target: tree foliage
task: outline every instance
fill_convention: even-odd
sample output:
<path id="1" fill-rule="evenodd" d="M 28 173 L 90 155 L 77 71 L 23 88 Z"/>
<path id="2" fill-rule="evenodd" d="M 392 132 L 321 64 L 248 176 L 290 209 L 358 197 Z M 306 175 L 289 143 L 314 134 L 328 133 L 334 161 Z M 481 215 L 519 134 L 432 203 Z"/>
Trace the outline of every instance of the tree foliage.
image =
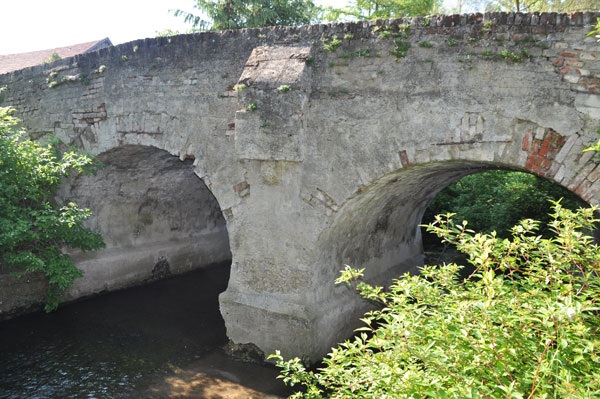
<path id="1" fill-rule="evenodd" d="M 459 12 L 463 10 L 486 11 L 533 12 L 564 12 L 587 11 L 600 11 L 600 3 L 596 0 L 459 0 Z"/>
<path id="2" fill-rule="evenodd" d="M 82 223 L 92 213 L 87 209 L 82 209 L 72 202 L 62 207 L 55 203 L 54 197 L 62 178 L 73 172 L 89 172 L 93 170 L 92 160 L 87 156 L 71 151 L 61 153 L 56 145 L 41 145 L 26 138 L 25 131 L 17 128 L 18 120 L 11 116 L 11 110 L 7 108 L 0 108 L 0 268 L 19 276 L 32 272 L 41 271 L 47 276 L 49 284 L 46 306 L 47 311 L 57 308 L 59 293 L 69 287 L 74 279 L 81 276 L 82 272 L 74 266 L 70 257 L 63 250 L 67 248 L 76 248 L 86 251 L 100 248 L 104 245 L 101 236 L 84 227 Z"/>
<path id="3" fill-rule="evenodd" d="M 196 0 L 194 8 L 200 11 L 200 15 L 187 12 L 180 9 L 174 11 L 174 15 L 183 17 L 185 22 L 191 24 L 197 31 L 234 29 L 245 28 L 251 28 L 280 25 L 298 25 L 307 24 L 315 20 L 318 10 L 312 0 Z M 202 15 L 206 15 L 209 19 L 204 19 Z"/>
<path id="4" fill-rule="evenodd" d="M 441 0 L 353 0 L 350 4 L 343 8 L 327 7 L 325 10 L 325 18 L 330 21 L 334 22 L 342 20 L 366 20 L 375 19 L 398 18 L 414 16 L 421 16 L 434 14 L 439 8 L 441 4 Z"/>
<path id="5" fill-rule="evenodd" d="M 362 296 L 381 304 L 381 308 L 366 314 L 359 335 L 335 348 L 324 360 L 324 367 L 315 371 L 306 370 L 298 358 L 285 362 L 279 354 L 273 355 L 282 371 L 280 376 L 288 385 L 301 384 L 304 390 L 293 395 L 295 399 L 344 398 L 573 398 L 600 398 L 600 323 L 598 299 L 600 295 L 600 248 L 580 231 L 593 227 L 593 209 L 568 210 L 556 202 L 549 227 L 557 234 L 551 238 L 541 238 L 537 233 L 537 222 L 526 219 L 513 228 L 511 239 L 501 239 L 494 235 L 476 233 L 452 222 L 451 215 L 439 216 L 428 228 L 468 255 L 475 272 L 464 280 L 458 277 L 459 265 L 424 266 L 420 275 L 405 275 L 386 290 L 356 280 L 362 272 L 347 267 L 338 281 L 356 286 Z"/>
<path id="6" fill-rule="evenodd" d="M 500 237 L 509 237 L 511 227 L 523 219 L 528 218 L 540 221 L 543 227 L 541 232 L 544 236 L 548 236 L 550 232 L 546 227 L 550 221 L 550 217 L 546 211 L 549 201 L 564 198 L 562 203 L 564 207 L 575 209 L 580 206 L 580 201 L 576 195 L 552 182 L 528 173 L 500 170 L 491 170 L 467 176 L 445 188 L 434 199 L 429 206 L 423 218 L 423 223 L 427 224 L 434 220 L 435 215 L 453 212 L 457 221 L 469 220 L 469 228 L 477 231 L 489 233 L 495 230 Z"/>

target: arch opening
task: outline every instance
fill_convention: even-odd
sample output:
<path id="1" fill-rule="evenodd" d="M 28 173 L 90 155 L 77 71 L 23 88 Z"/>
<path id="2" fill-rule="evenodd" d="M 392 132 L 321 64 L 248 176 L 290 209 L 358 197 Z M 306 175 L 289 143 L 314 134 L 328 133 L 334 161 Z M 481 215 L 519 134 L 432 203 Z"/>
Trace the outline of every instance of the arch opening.
<path id="1" fill-rule="evenodd" d="M 127 145 L 104 152 L 97 157 L 104 166 L 93 176 L 76 176 L 63 185 L 59 193 L 59 201 L 74 201 L 82 207 L 91 209 L 94 214 L 87 222 L 90 227 L 104 236 L 106 249 L 94 252 L 72 254 L 76 265 L 84 271 L 84 277 L 76 280 L 67 293 L 68 300 L 100 292 L 123 288 L 218 264 L 228 268 L 231 262 L 231 253 L 226 225 L 218 202 L 206 185 L 194 172 L 193 160 L 188 159 L 183 161 L 165 151 L 153 147 L 137 145 Z"/>
<path id="2" fill-rule="evenodd" d="M 459 224 L 466 219 L 468 228 L 476 232 L 489 233 L 495 232 L 499 238 L 511 238 L 511 228 L 524 219 L 532 219 L 540 222 L 537 233 L 546 238 L 552 237 L 553 233 L 549 225 L 552 220 L 552 201 L 561 200 L 562 207 L 574 210 L 583 207 L 589 207 L 588 203 L 582 200 L 579 196 L 565 188 L 545 178 L 530 173 L 506 169 L 496 169 L 468 175 L 445 187 L 429 204 L 423 216 L 422 225 L 426 225 L 432 222 L 437 214 L 454 213 L 453 220 Z M 470 268 L 465 255 L 460 253 L 452 246 L 445 244 L 435 235 L 427 232 L 427 227 L 421 226 L 425 264 L 437 264 L 455 262 L 465 266 L 465 270 Z M 592 230 L 591 235 L 597 233 Z"/>
<path id="3" fill-rule="evenodd" d="M 329 228 L 321 234 L 319 253 L 323 262 L 319 281 L 325 282 L 317 288 L 318 303 L 331 305 L 335 312 L 326 312 L 319 322 L 319 328 L 323 335 L 328 334 L 330 342 L 346 339 L 360 323 L 359 319 L 371 305 L 346 286 L 332 287 L 332 281 L 339 276 L 339 272 L 346 264 L 358 268 L 365 268 L 365 280 L 372 284 L 386 286 L 405 273 L 418 273 L 418 268 L 426 262 L 423 248 L 422 219 L 431 202 L 442 190 L 466 176 L 493 170 L 518 170 L 514 166 L 477 161 L 448 161 L 416 165 L 390 173 L 359 191 L 342 206 Z M 546 204 L 546 210 L 550 212 L 550 203 Z"/>
<path id="4" fill-rule="evenodd" d="M 547 200 L 553 198 L 566 197 L 570 204 L 577 203 L 581 206 L 590 206 L 574 193 L 554 182 L 508 165 L 469 161 L 455 161 L 451 162 L 439 162 L 415 166 L 388 174 L 354 195 L 340 210 L 330 228 L 325 231 L 321 238 L 321 250 L 328 259 L 328 264 L 336 265 L 338 269 L 329 269 L 335 274 L 343 264 L 348 264 L 358 267 L 367 267 L 367 277 L 375 283 L 384 283 L 389 280 L 386 276 L 391 273 L 397 276 L 399 271 L 414 271 L 414 265 L 422 264 L 422 223 L 424 215 L 432 202 L 441 191 L 470 175 L 499 172 L 520 174 L 534 176 L 534 180 L 541 182 L 535 188 L 555 187 L 554 191 L 536 198 L 536 203 L 545 202 L 545 208 L 542 212 L 550 212 L 550 204 Z M 524 217 L 531 217 L 531 212 Z"/>

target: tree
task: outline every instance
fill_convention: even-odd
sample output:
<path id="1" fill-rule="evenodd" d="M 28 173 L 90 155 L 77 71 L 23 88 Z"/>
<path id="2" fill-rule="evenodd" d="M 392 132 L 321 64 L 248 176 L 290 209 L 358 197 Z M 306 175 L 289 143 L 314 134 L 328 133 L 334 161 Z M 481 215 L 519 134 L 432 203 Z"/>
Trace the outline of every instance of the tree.
<path id="1" fill-rule="evenodd" d="M 550 228 L 557 234 L 551 238 L 541 238 L 536 231 L 538 222 L 524 220 L 512 229 L 512 239 L 500 239 L 494 235 L 478 234 L 452 222 L 451 215 L 439 216 L 428 228 L 467 254 L 476 272 L 464 279 L 458 277 L 459 265 L 423 266 L 420 275 L 404 275 L 386 290 L 358 281 L 363 271 L 346 267 L 337 282 L 356 286 L 363 297 L 380 303 L 380 308 L 365 315 L 359 335 L 335 348 L 323 361 L 324 367 L 314 371 L 306 369 L 297 358 L 285 362 L 278 352 L 273 356 L 282 369 L 280 377 L 288 384 L 301 384 L 305 388 L 291 398 L 365 398 L 583 398 L 600 398 L 600 324 L 598 299 L 600 295 L 600 248 L 580 231 L 593 226 L 593 209 L 568 210 L 555 202 Z"/>
<path id="2" fill-rule="evenodd" d="M 329 7 L 325 9 L 325 18 L 330 21 L 349 20 L 366 20 L 375 19 L 398 18 L 413 16 L 421 16 L 434 14 L 439 8 L 441 4 L 441 0 L 354 0 L 351 4 L 343 8 L 339 8 Z"/>
<path id="3" fill-rule="evenodd" d="M 587 11 L 600 11 L 600 3 L 596 0 L 459 0 L 459 9 L 466 8 L 464 9 L 479 11 L 511 11 L 522 12 L 564 12 Z"/>
<path id="4" fill-rule="evenodd" d="M 89 209 L 80 209 L 74 202 L 60 207 L 54 200 L 54 196 L 63 178 L 75 171 L 89 173 L 93 171 L 93 165 L 90 157 L 70 151 L 61 153 L 57 144 L 41 145 L 26 138 L 25 131 L 17 128 L 19 121 L 10 115 L 12 110 L 0 107 L 0 268 L 10 272 L 18 277 L 31 272 L 41 271 L 47 276 L 49 284 L 46 302 L 46 310 L 50 311 L 58 306 L 59 294 L 70 286 L 74 279 L 81 276 L 82 272 L 74 266 L 72 260 L 64 251 L 68 248 L 76 248 L 86 251 L 104 247 L 102 237 L 83 226 L 83 221 L 91 215 Z"/>
<path id="5" fill-rule="evenodd" d="M 280 25 L 296 25 L 307 24 L 316 20 L 318 9 L 311 0 L 196 0 L 194 8 L 207 16 L 208 20 L 203 19 L 203 17 L 179 9 L 174 11 L 174 16 L 182 16 L 185 22 L 191 24 L 196 31 L 236 29 L 243 28 L 251 28 Z"/>

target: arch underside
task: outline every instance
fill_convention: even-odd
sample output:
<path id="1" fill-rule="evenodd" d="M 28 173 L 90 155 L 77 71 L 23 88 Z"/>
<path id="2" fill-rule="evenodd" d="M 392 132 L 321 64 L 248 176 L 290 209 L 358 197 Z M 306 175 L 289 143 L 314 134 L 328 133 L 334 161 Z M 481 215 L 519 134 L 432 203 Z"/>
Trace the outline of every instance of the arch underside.
<path id="1" fill-rule="evenodd" d="M 113 149 L 99 155 L 98 160 L 104 164 L 95 175 L 88 176 L 80 175 L 64 183 L 59 193 L 59 202 L 73 201 L 82 207 L 92 209 L 94 214 L 86 223 L 92 229 L 102 234 L 107 248 L 94 252 L 71 254 L 77 266 L 84 271 L 84 277 L 75 281 L 66 298 L 71 299 L 101 291 L 117 289 L 181 273 L 232 259 L 225 222 L 217 201 L 201 179 L 196 176 L 191 160 L 182 161 L 166 152 L 153 147 L 137 145 L 127 145 Z"/>
<path id="2" fill-rule="evenodd" d="M 386 286 L 405 273 L 418 273 L 418 267 L 423 265 L 424 257 L 420 225 L 423 215 L 434 197 L 447 186 L 470 174 L 496 169 L 526 171 L 521 167 L 497 163 L 467 160 L 435 162 L 416 165 L 387 174 L 358 192 L 341 207 L 331 225 L 319 237 L 319 256 L 322 264 L 319 280 L 331 282 L 339 276 L 340 271 L 346 264 L 356 268 L 365 268 L 365 281 L 372 284 Z M 317 308 L 325 309 L 317 323 L 321 335 L 329 338 L 323 341 L 338 341 L 347 338 L 360 324 L 359 318 L 373 306 L 360 298 L 356 292 L 344 286 L 335 286 L 322 284 L 316 291 Z"/>

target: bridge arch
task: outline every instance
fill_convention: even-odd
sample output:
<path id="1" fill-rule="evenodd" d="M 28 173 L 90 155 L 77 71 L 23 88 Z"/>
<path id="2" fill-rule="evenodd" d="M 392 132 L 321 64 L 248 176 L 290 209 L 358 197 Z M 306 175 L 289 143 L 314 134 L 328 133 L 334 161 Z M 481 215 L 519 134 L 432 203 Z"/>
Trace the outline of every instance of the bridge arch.
<path id="1" fill-rule="evenodd" d="M 59 193 L 59 201 L 73 201 L 83 207 L 93 209 L 94 214 L 87 222 L 90 227 L 103 235 L 107 248 L 94 252 L 72 254 L 76 265 L 84 271 L 84 277 L 77 279 L 66 295 L 72 298 L 107 290 L 112 290 L 185 272 L 215 264 L 230 262 L 231 258 L 227 228 L 219 203 L 204 182 L 194 172 L 193 159 L 181 160 L 164 150 L 152 146 L 138 145 L 123 145 L 101 153 L 96 157 L 103 165 L 95 175 L 77 175 L 64 184 Z"/>
<path id="2" fill-rule="evenodd" d="M 493 161 L 493 153 L 510 151 L 514 144 L 508 142 L 499 147 L 476 151 L 469 145 L 461 145 L 451 151 L 440 152 L 438 160 L 412 163 L 405 162 L 405 166 L 392 172 L 385 173 L 368 184 L 361 186 L 340 206 L 331 222 L 320 234 L 318 240 L 319 276 L 316 280 L 324 283 L 313 288 L 322 317 L 318 322 L 320 334 L 327 337 L 326 342 L 340 341 L 348 337 L 360 324 L 359 318 L 369 309 L 370 304 L 361 299 L 355 291 L 343 285 L 334 286 L 333 282 L 346 264 L 359 268 L 365 268 L 365 280 L 369 283 L 386 286 L 394 279 L 407 272 L 416 273 L 424 261 L 424 256 L 420 225 L 424 214 L 430 203 L 441 190 L 468 175 L 489 170 L 509 170 L 531 173 L 551 181 L 576 194 L 583 202 L 597 204 L 598 200 L 592 187 L 598 187 L 600 169 L 579 148 L 563 147 L 565 139 L 558 139 L 552 131 L 534 140 L 534 134 L 530 131 L 523 136 L 515 139 L 525 156 L 516 156 L 513 163 L 502 162 L 506 157 Z M 574 171 L 565 178 L 563 173 L 556 174 L 560 168 L 554 161 L 566 158 L 579 161 L 569 167 Z M 547 144 L 547 154 L 538 155 L 545 139 Z M 566 153 L 559 153 L 564 148 Z"/>

